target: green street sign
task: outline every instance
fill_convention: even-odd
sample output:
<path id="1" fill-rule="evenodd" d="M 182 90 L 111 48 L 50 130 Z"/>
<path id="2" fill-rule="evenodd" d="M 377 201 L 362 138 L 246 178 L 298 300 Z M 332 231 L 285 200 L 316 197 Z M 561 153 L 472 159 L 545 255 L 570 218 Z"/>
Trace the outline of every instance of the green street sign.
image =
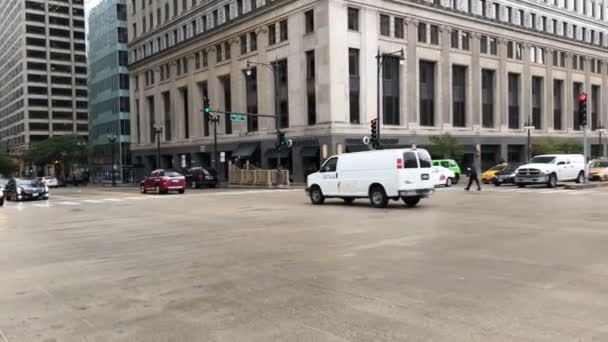
<path id="1" fill-rule="evenodd" d="M 232 121 L 245 121 L 246 119 L 246 115 L 244 114 L 234 113 L 230 115 L 231 122 Z"/>

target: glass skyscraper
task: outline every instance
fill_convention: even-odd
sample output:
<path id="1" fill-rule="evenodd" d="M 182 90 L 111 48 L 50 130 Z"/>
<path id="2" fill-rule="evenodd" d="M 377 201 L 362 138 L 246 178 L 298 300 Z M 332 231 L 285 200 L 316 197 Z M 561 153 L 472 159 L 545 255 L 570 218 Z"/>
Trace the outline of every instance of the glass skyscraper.
<path id="1" fill-rule="evenodd" d="M 128 62 L 127 43 L 127 13 L 126 0 L 104 0 L 91 11 L 89 18 L 88 54 L 89 68 L 89 139 L 91 147 L 90 164 L 92 181 L 97 182 L 111 181 L 113 165 L 116 172 L 115 177 L 118 182 L 135 182 L 129 147 L 130 142 L 129 99 L 129 79 L 127 67 Z"/>

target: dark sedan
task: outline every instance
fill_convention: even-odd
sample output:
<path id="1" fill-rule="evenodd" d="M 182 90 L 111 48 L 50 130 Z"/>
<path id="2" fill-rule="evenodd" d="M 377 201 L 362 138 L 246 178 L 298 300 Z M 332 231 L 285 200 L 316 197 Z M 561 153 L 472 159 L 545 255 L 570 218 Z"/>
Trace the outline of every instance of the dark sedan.
<path id="1" fill-rule="evenodd" d="M 48 200 L 49 196 L 49 192 L 48 187 L 39 180 L 34 178 L 12 178 L 7 184 L 5 190 L 5 196 L 7 200 L 21 201 L 24 200 Z"/>
<path id="2" fill-rule="evenodd" d="M 189 185 L 193 188 L 207 187 L 212 188 L 217 187 L 217 173 L 215 169 L 199 167 L 196 167 L 189 169 L 185 172 L 186 182 Z"/>
<path id="3" fill-rule="evenodd" d="M 515 184 L 515 178 L 517 170 L 524 163 L 509 163 L 506 167 L 496 173 L 492 181 L 495 186 L 499 186 L 505 184 Z"/>

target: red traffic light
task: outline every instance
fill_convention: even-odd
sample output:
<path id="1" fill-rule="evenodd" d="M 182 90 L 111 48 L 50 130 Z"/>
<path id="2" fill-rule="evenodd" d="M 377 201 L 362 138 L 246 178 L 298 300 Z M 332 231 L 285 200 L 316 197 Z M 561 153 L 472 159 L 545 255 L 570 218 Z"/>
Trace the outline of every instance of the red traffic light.
<path id="1" fill-rule="evenodd" d="M 369 122 L 372 124 L 375 124 L 377 121 L 377 119 L 373 119 Z"/>
<path id="2" fill-rule="evenodd" d="M 581 102 L 585 102 L 587 99 L 587 94 L 585 93 L 580 93 L 578 96 L 578 101 Z"/>

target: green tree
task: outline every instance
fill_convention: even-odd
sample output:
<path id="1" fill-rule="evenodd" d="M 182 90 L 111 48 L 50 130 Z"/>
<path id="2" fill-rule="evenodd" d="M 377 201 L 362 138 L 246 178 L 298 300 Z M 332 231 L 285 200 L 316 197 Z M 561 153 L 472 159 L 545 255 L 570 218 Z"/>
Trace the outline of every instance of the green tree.
<path id="1" fill-rule="evenodd" d="M 41 166 L 49 164 L 61 165 L 65 176 L 72 170 L 75 164 L 82 164 L 86 163 L 87 157 L 87 147 L 84 140 L 76 135 L 67 135 L 63 136 L 56 136 L 35 144 L 28 150 L 24 156 L 25 161 Z"/>
<path id="2" fill-rule="evenodd" d="M 429 151 L 434 158 L 451 159 L 459 160 L 462 159 L 463 153 L 463 146 L 453 137 L 450 134 L 446 133 L 445 134 L 432 136 L 429 139 L 431 145 L 427 147 Z"/>
<path id="3" fill-rule="evenodd" d="M 19 165 L 17 161 L 16 160 L 5 153 L 4 152 L 0 152 L 0 175 L 8 176 L 9 175 L 18 170 Z"/>
<path id="4" fill-rule="evenodd" d="M 582 144 L 574 142 L 552 138 L 545 138 L 537 141 L 532 145 L 532 149 L 533 155 L 553 154 L 564 153 L 574 153 L 578 154 L 583 152 L 583 148 Z"/>

